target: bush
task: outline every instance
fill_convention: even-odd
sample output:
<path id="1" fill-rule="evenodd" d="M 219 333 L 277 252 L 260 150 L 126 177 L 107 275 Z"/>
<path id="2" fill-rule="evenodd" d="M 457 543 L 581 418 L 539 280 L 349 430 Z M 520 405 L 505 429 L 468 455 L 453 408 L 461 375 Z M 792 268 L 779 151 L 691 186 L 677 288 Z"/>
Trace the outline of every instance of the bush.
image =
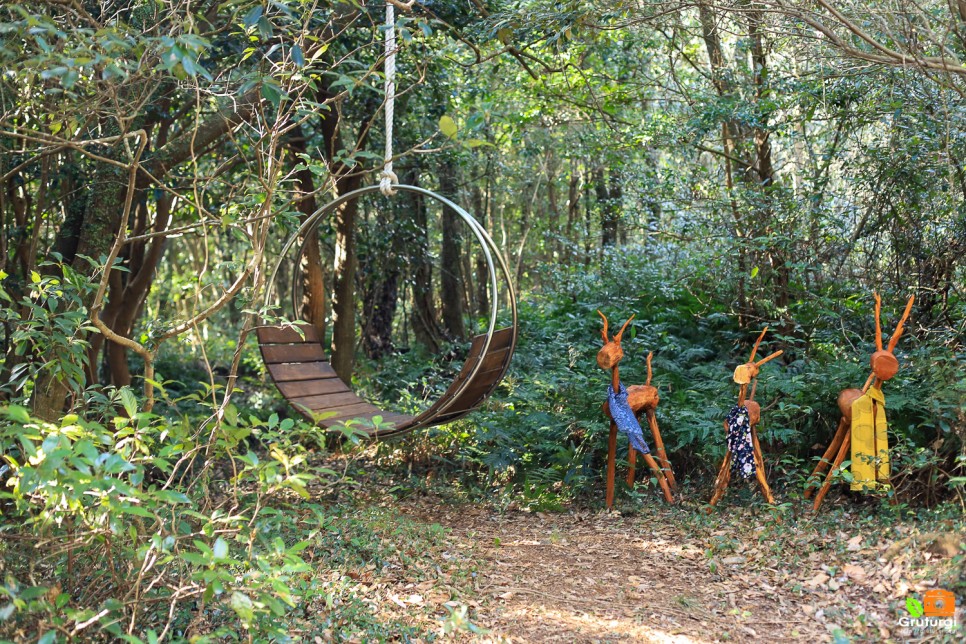
<path id="1" fill-rule="evenodd" d="M 544 283 L 558 286 L 522 302 L 519 346 L 509 374 L 483 414 L 429 434 L 438 451 L 461 466 L 479 491 L 508 485 L 525 504 L 554 505 L 600 488 L 609 426 L 600 409 L 610 378 L 596 366 L 595 356 L 601 344 L 598 308 L 607 314 L 614 329 L 633 313 L 636 318 L 625 334 L 621 378 L 628 385 L 646 381 L 646 353 L 653 351 L 654 382 L 661 396 L 657 420 L 678 478 L 691 477 L 704 485 L 714 475 L 726 448 L 722 423 L 738 392 L 731 378 L 733 368 L 746 360 L 759 330 L 768 324 L 771 328 L 762 346 L 763 355 L 782 348 L 784 356 L 762 368 L 756 398 L 765 409 L 759 430 L 771 474 L 779 474 L 776 486 L 796 495 L 838 423 L 837 395 L 841 389 L 861 386 L 868 374 L 868 358 L 875 349 L 872 308 L 867 299 L 832 290 L 796 304 L 788 316 L 796 322 L 760 320 L 750 329 L 740 329 L 715 281 L 692 281 L 671 258 L 655 259 L 633 249 L 605 254 L 600 271 L 554 265 Z M 886 387 L 897 480 L 901 494 L 931 504 L 949 495 L 950 477 L 962 472 L 966 398 L 966 354 L 953 343 L 922 341 L 907 331 L 896 352 L 903 369 Z M 895 313 L 884 305 L 883 326 L 894 324 Z M 619 454 L 626 453 L 626 440 L 620 439 Z"/>

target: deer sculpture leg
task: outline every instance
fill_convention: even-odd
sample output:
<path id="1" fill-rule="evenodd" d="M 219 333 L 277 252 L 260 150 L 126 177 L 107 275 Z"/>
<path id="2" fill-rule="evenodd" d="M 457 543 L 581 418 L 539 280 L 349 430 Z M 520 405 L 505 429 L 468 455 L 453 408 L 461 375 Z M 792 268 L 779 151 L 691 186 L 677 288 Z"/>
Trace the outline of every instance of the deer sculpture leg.
<path id="1" fill-rule="evenodd" d="M 771 504 L 775 504 L 775 500 L 766 479 L 764 460 L 756 430 L 753 426 L 751 432 L 753 444 L 755 460 L 755 468 L 756 476 L 766 500 Z"/>
<path id="2" fill-rule="evenodd" d="M 806 499 L 810 498 L 820 484 L 820 476 L 828 467 L 831 463 L 850 430 L 847 419 L 843 416 L 839 422 L 838 427 L 832 441 L 826 451 L 810 476 L 807 485 L 804 495 Z"/>
<path id="3" fill-rule="evenodd" d="M 663 442 L 656 418 L 656 411 L 653 409 L 647 409 L 645 414 L 654 439 L 657 457 L 657 459 L 664 471 L 672 489 L 677 490 L 676 481 L 669 461 L 667 457 Z"/>
<path id="4" fill-rule="evenodd" d="M 616 459 L 617 433 L 617 425 L 611 420 L 608 444 L 607 479 L 606 480 L 606 506 L 609 510 L 613 504 L 615 489 Z"/>
<path id="5" fill-rule="evenodd" d="M 637 452 L 633 447 L 629 447 L 628 452 L 628 471 L 626 480 L 628 487 L 633 488 L 635 483 L 636 469 L 636 460 Z"/>
<path id="6" fill-rule="evenodd" d="M 808 499 L 816 490 L 820 486 L 821 476 L 833 461 L 845 440 L 851 438 L 852 404 L 863 395 L 863 390 L 857 389 L 847 389 L 840 392 L 837 401 L 841 416 L 837 429 L 832 441 L 818 464 L 809 478 L 804 498 Z"/>
<path id="7" fill-rule="evenodd" d="M 851 434 L 849 431 L 844 438 L 837 455 L 825 479 L 824 483 L 819 491 L 816 495 L 814 501 L 813 509 L 817 511 L 830 488 L 833 476 L 844 460 L 849 450 L 851 442 Z"/>
<path id="8" fill-rule="evenodd" d="M 714 492 L 709 504 L 712 507 L 722 498 L 729 484 L 731 472 L 731 452 L 727 451 L 718 474 L 715 481 Z"/>
<path id="9" fill-rule="evenodd" d="M 673 503 L 673 496 L 667 478 L 661 468 L 655 460 L 650 454 L 641 454 L 645 462 L 650 468 L 655 476 L 665 498 L 668 503 Z"/>

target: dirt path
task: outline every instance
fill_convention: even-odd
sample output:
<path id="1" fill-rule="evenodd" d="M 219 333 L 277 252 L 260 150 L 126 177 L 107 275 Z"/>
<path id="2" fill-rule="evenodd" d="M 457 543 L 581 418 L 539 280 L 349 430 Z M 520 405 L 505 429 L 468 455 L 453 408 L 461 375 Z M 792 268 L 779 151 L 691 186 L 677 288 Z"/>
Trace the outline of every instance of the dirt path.
<path id="1" fill-rule="evenodd" d="M 907 641 L 897 625 L 901 597 L 910 591 L 930 589 L 938 582 L 908 568 L 910 553 L 888 551 L 893 542 L 876 525 L 847 516 L 831 521 L 806 516 L 777 519 L 775 514 L 738 507 L 725 508 L 708 518 L 696 507 L 670 509 L 660 504 L 641 509 L 639 516 L 623 517 L 616 514 L 499 513 L 476 506 L 449 506 L 431 497 L 400 508 L 418 521 L 440 524 L 449 529 L 454 545 L 476 557 L 477 569 L 474 623 L 489 631 L 487 638 L 516 642 L 586 642 L 849 641 L 848 637 L 871 641 Z"/>

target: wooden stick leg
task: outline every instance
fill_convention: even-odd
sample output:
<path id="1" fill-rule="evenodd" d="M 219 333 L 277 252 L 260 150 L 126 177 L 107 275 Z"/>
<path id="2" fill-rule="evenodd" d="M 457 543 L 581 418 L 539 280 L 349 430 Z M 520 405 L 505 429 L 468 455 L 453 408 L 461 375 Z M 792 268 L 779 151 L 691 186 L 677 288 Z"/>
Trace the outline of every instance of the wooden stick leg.
<path id="1" fill-rule="evenodd" d="M 615 481 L 616 463 L 617 425 L 612 421 L 610 425 L 610 431 L 608 445 L 608 453 L 606 483 L 606 507 L 609 509 L 613 506 Z"/>
<path id="2" fill-rule="evenodd" d="M 830 488 L 832 481 L 832 476 L 844 460 L 850 446 L 851 440 L 851 434 L 849 430 L 843 440 L 837 456 L 836 457 L 822 487 L 816 495 L 814 502 L 813 508 L 816 512 L 820 507 L 825 496 Z"/>
<path id="3" fill-rule="evenodd" d="M 829 446 L 807 481 L 806 488 L 804 496 L 807 500 L 811 495 L 819 486 L 820 476 L 831 463 L 833 458 L 837 453 L 845 436 L 846 431 L 849 429 L 846 419 L 842 417 L 839 422 L 836 432 Z"/>
<path id="4" fill-rule="evenodd" d="M 636 458 L 637 452 L 633 447 L 629 447 L 628 456 L 628 471 L 626 481 L 628 486 L 633 488 L 635 479 L 636 469 Z"/>
<path id="5" fill-rule="evenodd" d="M 677 489 L 676 481 L 669 461 L 667 457 L 661 434 L 656 419 L 656 414 L 654 410 L 647 410 L 646 415 L 655 443 L 657 459 L 664 471 L 670 485 L 673 490 Z"/>
<path id="6" fill-rule="evenodd" d="M 754 451 L 756 476 L 763 493 L 768 503 L 775 504 L 775 500 L 768 485 L 765 472 L 765 465 L 761 449 L 756 430 L 753 427 L 751 431 Z"/>
<path id="7" fill-rule="evenodd" d="M 728 485 L 730 478 L 731 452 L 728 451 L 723 461 L 715 482 L 714 492 L 709 504 L 712 507 L 721 499 Z"/>
<path id="8" fill-rule="evenodd" d="M 642 454 L 644 460 L 654 473 L 661 488 L 665 498 L 668 503 L 673 503 L 674 501 L 667 479 L 661 468 L 655 460 L 650 454 Z"/>

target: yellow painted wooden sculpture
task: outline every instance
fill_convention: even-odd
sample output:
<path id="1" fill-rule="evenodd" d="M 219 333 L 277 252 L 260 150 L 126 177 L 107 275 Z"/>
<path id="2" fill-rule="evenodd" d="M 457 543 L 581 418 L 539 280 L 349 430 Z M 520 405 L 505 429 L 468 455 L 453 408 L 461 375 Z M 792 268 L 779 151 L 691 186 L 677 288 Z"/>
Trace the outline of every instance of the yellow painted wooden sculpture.
<path id="1" fill-rule="evenodd" d="M 729 413 L 724 425 L 727 435 L 727 444 L 728 448 L 715 482 L 714 492 L 710 502 L 711 508 L 722 498 L 729 484 L 732 474 L 745 478 L 755 476 L 767 501 L 774 504 L 774 499 L 766 479 L 764 462 L 756 428 L 761 416 L 761 408 L 754 398 L 760 366 L 781 355 L 784 351 L 778 351 L 755 363 L 755 357 L 762 339 L 767 331 L 767 326 L 756 341 L 748 362 L 737 367 L 733 379 L 740 386 L 737 403 Z M 752 386 L 750 396 L 747 389 L 750 382 Z"/>
<path id="2" fill-rule="evenodd" d="M 608 508 L 613 507 L 616 465 L 616 447 L 618 430 L 628 435 L 629 443 L 627 484 L 633 486 L 635 475 L 636 455 L 639 451 L 656 478 L 667 502 L 673 503 L 672 488 L 676 490 L 676 484 L 656 419 L 656 411 L 659 400 L 657 389 L 651 385 L 651 353 L 647 357 L 648 376 L 646 385 L 634 385 L 625 388 L 619 378 L 619 364 L 624 355 L 621 343 L 623 333 L 633 319 L 633 315 L 626 321 L 620 331 L 612 338 L 608 338 L 608 322 L 604 314 L 598 311 L 603 321 L 602 336 L 604 345 L 597 354 L 597 365 L 602 369 L 611 371 L 611 384 L 608 390 L 608 399 L 603 406 L 603 410 L 610 420 L 610 430 L 608 448 L 606 503 Z M 645 413 L 656 447 L 657 462 L 652 455 L 644 439 L 639 419 L 641 413 Z"/>
<path id="3" fill-rule="evenodd" d="M 851 446 L 851 490 L 867 492 L 889 490 L 890 468 L 888 450 L 887 425 L 885 414 L 885 401 L 881 388 L 883 383 L 897 375 L 899 364 L 893 353 L 909 317 L 915 296 L 909 298 L 904 312 L 886 348 L 883 348 L 880 318 L 881 302 L 879 295 L 874 293 L 875 303 L 876 350 L 871 357 L 871 373 L 862 389 L 846 389 L 839 394 L 838 401 L 841 417 L 835 434 L 831 443 L 810 477 L 804 496 L 808 499 L 818 486 L 819 477 L 831 463 L 831 467 L 814 500 L 814 511 L 819 509 L 831 485 L 833 475 L 843 462 Z"/>

